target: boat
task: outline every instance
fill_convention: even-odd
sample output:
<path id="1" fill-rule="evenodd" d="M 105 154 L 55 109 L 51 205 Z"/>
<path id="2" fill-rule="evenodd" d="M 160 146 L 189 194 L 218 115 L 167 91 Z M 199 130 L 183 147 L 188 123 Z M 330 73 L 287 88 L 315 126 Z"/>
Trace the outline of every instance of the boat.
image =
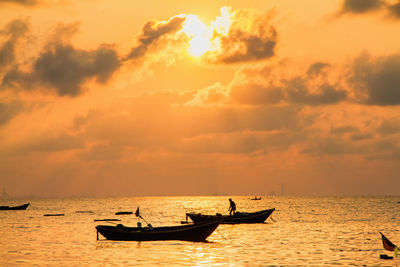
<path id="1" fill-rule="evenodd" d="M 153 227 L 150 225 L 147 227 L 129 227 L 119 224 L 115 226 L 101 225 L 96 226 L 97 232 L 97 238 L 99 233 L 109 240 L 132 241 L 148 241 L 171 240 L 179 240 L 197 242 L 204 242 L 216 229 L 219 225 L 222 219 L 218 218 L 213 220 L 198 224 L 192 224 L 175 226 Z"/>
<path id="2" fill-rule="evenodd" d="M 26 210 L 30 203 L 28 203 L 18 206 L 11 206 L 13 207 L 7 206 L 0 206 L 0 210 Z"/>
<path id="3" fill-rule="evenodd" d="M 259 198 L 255 197 L 250 200 L 261 200 L 261 197 L 257 197 Z"/>
<path id="4" fill-rule="evenodd" d="M 204 215 L 200 213 L 186 213 L 186 219 L 189 217 L 195 224 L 200 223 L 218 218 L 222 218 L 221 224 L 239 224 L 258 223 L 262 223 L 271 215 L 275 208 L 271 208 L 273 209 L 269 209 L 256 212 L 236 212 L 233 216 L 227 215 L 222 215 L 218 213 L 215 215 Z"/>

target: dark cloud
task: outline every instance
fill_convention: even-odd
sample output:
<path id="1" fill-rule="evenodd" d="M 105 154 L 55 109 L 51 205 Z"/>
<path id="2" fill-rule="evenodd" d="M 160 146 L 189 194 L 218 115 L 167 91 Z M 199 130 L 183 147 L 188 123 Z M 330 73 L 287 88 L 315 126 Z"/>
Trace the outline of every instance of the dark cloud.
<path id="1" fill-rule="evenodd" d="M 393 4 L 389 3 L 389 1 L 383 0 L 344 0 L 340 14 L 348 13 L 355 14 L 362 14 L 374 11 L 382 10 L 386 10 L 388 15 L 397 19 L 400 19 L 400 2 Z"/>
<path id="2" fill-rule="evenodd" d="M 288 79 L 280 78 L 274 75 L 269 74 L 265 77 L 265 81 L 255 85 L 252 81 L 257 74 L 252 74 L 247 78 L 245 82 L 241 81 L 239 85 L 232 85 L 231 90 L 231 96 L 234 102 L 249 105 L 260 105 L 277 104 L 282 102 L 294 104 L 315 105 L 320 105 L 335 104 L 347 99 L 347 92 L 341 88 L 339 84 L 333 84 L 328 81 L 323 71 L 330 65 L 326 63 L 316 63 L 311 65 L 305 74 Z"/>
<path id="3" fill-rule="evenodd" d="M 3 30 L 0 30 L 0 36 L 5 36 L 9 38 L 0 46 L 0 71 L 8 66 L 14 64 L 16 56 L 16 46 L 18 42 L 27 32 L 29 27 L 28 27 L 27 23 L 19 19 L 16 19 L 8 24 Z"/>
<path id="4" fill-rule="evenodd" d="M 345 13 L 349 13 L 360 14 L 372 11 L 375 11 L 380 9 L 386 5 L 385 1 L 381 0 L 345 0 L 343 3 L 342 8 L 342 12 Z"/>
<path id="5" fill-rule="evenodd" d="M 314 77 L 320 75 L 323 71 L 325 69 L 329 67 L 330 65 L 329 63 L 321 62 L 316 62 L 309 67 L 307 71 L 307 75 L 310 76 Z"/>
<path id="6" fill-rule="evenodd" d="M 324 82 L 316 86 L 313 91 L 310 90 L 313 86 L 309 84 L 309 81 L 303 78 L 294 78 L 296 79 L 289 80 L 285 82 L 286 86 L 287 96 L 289 102 L 294 103 L 312 105 L 318 105 L 335 104 L 347 99 L 347 92 L 342 89 L 337 85 L 332 85 L 327 82 Z"/>
<path id="7" fill-rule="evenodd" d="M 356 101 L 364 104 L 385 106 L 390 105 L 400 105 L 400 54 L 383 57 L 373 60 L 368 54 L 363 54 L 354 61 L 352 68 L 349 74 L 348 81 L 352 87 L 356 94 Z"/>
<path id="8" fill-rule="evenodd" d="M 90 79 L 95 79 L 101 83 L 105 83 L 121 65 L 117 53 L 113 47 L 108 45 L 101 45 L 97 50 L 86 50 L 78 49 L 68 43 L 64 43 L 63 37 L 59 37 L 49 43 L 44 50 L 34 61 L 30 72 L 23 72 L 18 66 L 8 72 L 3 78 L 2 83 L 3 87 L 21 87 L 25 89 L 32 89 L 38 87 L 44 87 L 53 89 L 59 96 L 77 96 L 83 92 L 82 86 L 84 82 Z M 59 30 L 59 34 L 64 33 L 67 35 L 72 33 L 67 27 Z"/>
<path id="9" fill-rule="evenodd" d="M 277 33 L 274 27 L 270 24 L 268 15 L 255 21 L 255 24 L 251 30 L 244 30 L 242 25 L 234 23 L 232 25 L 227 36 L 221 36 L 221 46 L 222 52 L 218 55 L 216 59 L 210 58 L 209 60 L 214 63 L 222 63 L 226 64 L 239 63 L 261 60 L 273 57 L 275 54 L 275 49 L 277 42 Z"/>
<path id="10" fill-rule="evenodd" d="M 40 2 L 37 0 L 0 0 L 0 4 L 5 3 L 12 3 L 28 6 L 32 6 L 37 4 Z"/>
<path id="11" fill-rule="evenodd" d="M 137 46 L 131 49 L 130 53 L 127 55 L 126 59 L 135 59 L 143 57 L 151 46 L 153 45 L 163 37 L 169 34 L 174 33 L 181 29 L 182 25 L 186 18 L 180 17 L 175 17 L 164 23 L 160 23 L 153 21 L 146 23 L 142 31 L 143 31 L 142 35 L 137 38 Z"/>

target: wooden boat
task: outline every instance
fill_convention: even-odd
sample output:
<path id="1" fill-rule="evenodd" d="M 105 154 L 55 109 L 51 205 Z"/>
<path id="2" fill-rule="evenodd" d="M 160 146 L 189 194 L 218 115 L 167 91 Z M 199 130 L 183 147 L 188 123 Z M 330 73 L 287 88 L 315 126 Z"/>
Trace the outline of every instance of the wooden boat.
<path id="1" fill-rule="evenodd" d="M 120 224 L 116 226 L 100 225 L 96 226 L 97 234 L 99 233 L 109 240 L 136 241 L 146 241 L 169 240 L 179 240 L 197 242 L 204 241 L 216 230 L 222 219 L 218 218 L 214 220 L 199 224 L 194 224 L 174 226 L 158 227 L 127 227 Z"/>
<path id="2" fill-rule="evenodd" d="M 269 209 L 256 212 L 236 212 L 233 216 L 227 215 L 223 215 L 219 214 L 213 215 L 203 215 L 200 213 L 186 213 L 186 216 L 190 218 L 195 224 L 200 223 L 218 218 L 223 218 L 221 224 L 231 224 L 254 223 L 262 223 L 271 215 L 275 208 L 271 208 L 273 209 Z"/>
<path id="3" fill-rule="evenodd" d="M 22 204 L 24 205 L 9 207 L 11 206 L 0 206 L 0 210 L 26 210 L 30 203 L 25 203 L 27 204 Z"/>

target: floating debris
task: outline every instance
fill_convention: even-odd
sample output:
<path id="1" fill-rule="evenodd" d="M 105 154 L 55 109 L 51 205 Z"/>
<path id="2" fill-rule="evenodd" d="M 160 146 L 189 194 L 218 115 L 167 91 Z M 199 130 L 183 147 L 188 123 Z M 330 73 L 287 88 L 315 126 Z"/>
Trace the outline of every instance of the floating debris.
<path id="1" fill-rule="evenodd" d="M 380 259 L 387 259 L 385 260 L 389 259 L 393 259 L 393 257 L 391 256 L 389 256 L 385 254 L 380 254 Z"/>

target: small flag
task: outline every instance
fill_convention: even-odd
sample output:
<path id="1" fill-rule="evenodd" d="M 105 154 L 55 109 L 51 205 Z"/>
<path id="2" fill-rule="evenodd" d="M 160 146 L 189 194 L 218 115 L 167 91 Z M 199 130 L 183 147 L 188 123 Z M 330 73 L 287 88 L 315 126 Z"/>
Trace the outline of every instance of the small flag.
<path id="1" fill-rule="evenodd" d="M 384 249 L 388 250 L 389 251 L 393 251 L 398 247 L 395 245 L 380 232 L 381 236 L 382 236 L 382 240 Z"/>
<path id="2" fill-rule="evenodd" d="M 139 207 L 138 207 L 135 213 L 136 217 L 139 217 L 140 216 Z"/>

